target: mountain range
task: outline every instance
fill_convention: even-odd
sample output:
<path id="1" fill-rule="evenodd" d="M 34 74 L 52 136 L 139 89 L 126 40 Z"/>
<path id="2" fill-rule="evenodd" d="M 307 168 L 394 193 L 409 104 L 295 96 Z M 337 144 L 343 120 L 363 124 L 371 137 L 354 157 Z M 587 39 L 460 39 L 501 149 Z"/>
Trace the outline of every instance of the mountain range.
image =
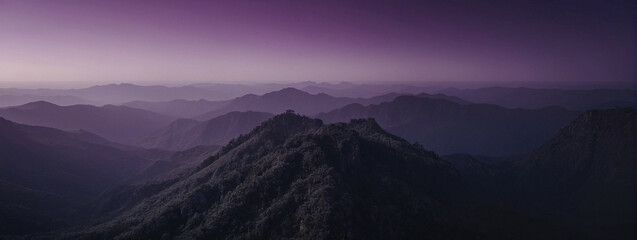
<path id="1" fill-rule="evenodd" d="M 338 122 L 346 122 L 351 119 L 364 118 L 374 118 L 380 126 L 392 133 L 411 141 L 416 141 L 427 148 L 442 154 L 465 153 L 494 156 L 502 156 L 526 153 L 550 138 L 555 132 L 576 117 L 578 113 L 558 107 L 552 107 L 534 110 L 520 109 L 510 109 L 494 105 L 482 104 L 461 104 L 443 99 L 418 96 L 401 96 L 392 101 L 373 105 L 353 104 L 315 116 L 329 123 Z"/>
<path id="2" fill-rule="evenodd" d="M 133 177 L 144 165 L 148 165 L 151 161 L 131 152 L 130 147 L 110 142 L 87 131 L 67 132 L 51 128 L 22 125 L 0 118 L 0 192 L 4 192 L 0 198 L 0 227 L 2 233 L 22 233 L 48 229 L 64 221 L 58 217 L 65 211 L 74 208 L 76 204 L 84 203 L 95 198 L 101 191 L 122 183 L 128 178 Z"/>
<path id="3" fill-rule="evenodd" d="M 481 103 L 494 104 L 506 107 L 534 109 L 552 106 L 560 106 L 568 109 L 581 111 L 591 109 L 623 107 L 635 107 L 637 103 L 636 95 L 637 91 L 630 89 L 602 89 L 580 90 L 544 89 L 522 88 L 491 87 L 491 88 L 466 89 L 448 88 L 436 91 L 443 94 L 454 96 L 476 103 Z"/>
<path id="4" fill-rule="evenodd" d="M 633 97 L 636 90 L 629 88 L 607 89 L 570 89 L 522 88 L 506 87 L 504 83 L 500 87 L 478 88 L 476 84 L 452 84 L 448 82 L 434 82 L 414 85 L 395 83 L 359 84 L 346 82 L 336 83 L 314 82 L 308 81 L 295 83 L 250 84 L 234 84 L 206 83 L 183 86 L 162 86 L 158 85 L 144 86 L 126 83 L 118 84 L 98 85 L 86 88 L 70 89 L 32 89 L 0 88 L 0 107 L 15 106 L 35 101 L 46 101 L 61 105 L 89 104 L 98 105 L 114 104 L 119 105 L 138 101 L 137 106 L 150 105 L 154 102 L 170 102 L 178 99 L 182 101 L 227 101 L 249 94 L 261 95 L 285 88 L 295 88 L 315 95 L 321 93 L 336 97 L 367 98 L 391 93 L 406 94 L 418 94 L 424 92 L 431 94 L 441 93 L 450 96 L 455 96 L 471 102 L 494 104 L 514 108 L 539 108 L 551 106 L 561 106 L 571 110 L 576 110 L 580 111 L 598 108 L 627 107 L 634 107 L 637 100 Z M 168 110 L 160 106 L 148 106 L 152 108 Z M 193 116 L 175 115 L 188 118 Z M 259 111 L 259 109 L 243 109 L 248 110 Z M 172 115 L 169 111 L 164 114 Z M 192 113 L 176 111 L 178 113 Z"/>
<path id="5" fill-rule="evenodd" d="M 207 89 L 190 86 L 171 87 L 158 85 L 144 86 L 126 83 L 116 84 L 98 85 L 84 88 L 72 89 L 17 89 L 13 88 L 7 89 L 0 89 L 0 95 L 20 95 L 43 96 L 71 96 L 91 101 L 100 104 L 120 104 L 132 101 L 169 101 L 175 99 L 182 99 L 195 100 L 203 98 L 205 99 L 224 100 L 235 96 L 224 94 L 222 88 L 215 92 L 215 89 Z"/>
<path id="6" fill-rule="evenodd" d="M 291 109 L 303 114 L 310 115 L 316 114 L 320 112 L 327 111 L 353 103 L 357 103 L 365 105 L 380 103 L 393 100 L 395 97 L 403 95 L 412 95 L 405 93 L 389 93 L 368 98 L 333 97 L 324 93 L 311 94 L 307 92 L 293 88 L 286 88 L 279 90 L 266 93 L 262 95 L 249 94 L 234 99 L 222 101 L 212 101 L 204 100 L 190 101 L 181 99 L 168 102 L 150 102 L 138 101 L 125 103 L 124 106 L 142 109 L 176 117 L 185 118 L 191 118 L 203 121 L 234 111 L 258 111 L 267 112 L 275 114 Z M 421 93 L 417 96 L 439 99 L 444 99 L 462 104 L 468 104 L 469 102 L 459 98 L 442 94 L 429 95 L 425 93 Z"/>
<path id="7" fill-rule="evenodd" d="M 176 119 L 168 116 L 144 110 L 121 106 L 108 105 L 99 107 L 88 105 L 59 106 L 51 103 L 40 101 L 19 106 L 4 108 L 0 109 L 0 116 L 12 121 L 24 124 L 50 127 L 65 130 L 85 130 L 99 135 L 109 140 L 119 142 L 127 142 L 136 140 L 165 126 Z"/>
<path id="8" fill-rule="evenodd" d="M 95 104 L 94 102 L 77 97 L 73 96 L 51 96 L 29 95 L 0 95 L 0 107 L 6 107 L 22 105 L 33 102 L 44 101 L 63 106 L 82 104 Z"/>
<path id="9" fill-rule="evenodd" d="M 201 114 L 221 108 L 229 104 L 231 100 L 221 101 L 210 101 L 202 99 L 198 100 L 189 100 L 179 99 L 166 102 L 159 102 L 137 101 L 129 102 L 122 105 L 125 106 L 146 110 L 162 114 L 180 118 L 192 118 Z"/>
<path id="10" fill-rule="evenodd" d="M 104 196 L 92 210 L 102 212 L 102 217 L 80 229 L 59 232 L 61 238 L 101 239 L 172 238 L 184 239 L 231 238 L 300 238 L 323 239 L 344 238 L 523 239 L 629 239 L 635 236 L 630 223 L 634 223 L 634 179 L 635 109 L 614 109 L 602 111 L 590 111 L 582 114 L 543 145 L 512 162 L 490 165 L 469 156 L 455 156 L 447 160 L 434 153 L 386 132 L 372 120 L 353 120 L 349 122 L 325 125 L 319 120 L 299 116 L 289 112 L 273 117 L 249 133 L 231 141 L 221 150 L 194 169 L 165 180 L 127 188 Z M 581 151 L 590 146 L 594 156 Z M 554 205 L 544 203 L 547 199 L 558 202 Z"/>
<path id="11" fill-rule="evenodd" d="M 470 239 L 634 239 L 635 207 L 636 112 L 634 108 L 621 108 L 627 97 L 619 90 L 559 90 L 565 95 L 560 98 L 550 89 L 486 88 L 434 94 L 423 93 L 423 88 L 369 86 L 360 90 L 362 95 L 378 91 L 373 97 L 336 97 L 320 92 L 330 92 L 352 96 L 358 84 L 329 84 L 306 82 L 281 89 L 279 84 L 252 85 L 254 93 L 218 101 L 193 95 L 174 100 L 188 91 L 176 91 L 162 100 L 161 92 L 174 87 L 149 87 L 108 84 L 99 88 L 122 93 L 120 100 L 132 99 L 134 94 L 119 88 L 139 89 L 142 100 L 126 103 L 122 106 L 58 105 L 42 101 L 0 109 L 0 239 L 156 239 L 298 238 L 323 239 L 345 238 Z M 198 84 L 187 87 L 202 89 L 201 95 L 212 93 L 217 85 Z M 223 85 L 234 95 L 249 88 L 243 85 Z M 58 94 L 50 99 L 82 100 L 78 96 Z M 41 96 L 50 88 L 25 93 L 27 98 Z M 16 94 L 15 89 L 0 89 L 0 94 Z M 520 99 L 508 102 L 510 94 L 520 94 Z M 590 99 L 579 101 L 582 95 L 590 94 Z M 432 92 L 451 90 L 431 88 Z"/>
<path id="12" fill-rule="evenodd" d="M 207 120 L 234 111 L 256 111 L 267 112 L 275 114 L 281 113 L 289 109 L 294 110 L 300 114 L 311 115 L 337 108 L 353 103 L 359 103 L 364 105 L 384 102 L 392 100 L 401 94 L 391 93 L 370 98 L 359 98 L 333 97 L 326 94 L 312 94 L 293 88 L 285 88 L 278 91 L 270 92 L 260 96 L 252 94 L 247 95 L 234 99 L 227 105 L 218 109 L 207 112 L 196 117 L 193 119 L 200 120 Z"/>
<path id="13" fill-rule="evenodd" d="M 261 112 L 249 112 L 231 112 L 204 122 L 188 119 L 180 119 L 173 122 L 166 127 L 159 130 L 144 137 L 140 140 L 135 142 L 134 145 L 149 148 L 156 148 L 168 150 L 184 150 L 202 145 L 224 145 L 230 140 L 239 136 L 239 135 L 247 133 L 262 122 L 273 116 L 273 114 Z"/>

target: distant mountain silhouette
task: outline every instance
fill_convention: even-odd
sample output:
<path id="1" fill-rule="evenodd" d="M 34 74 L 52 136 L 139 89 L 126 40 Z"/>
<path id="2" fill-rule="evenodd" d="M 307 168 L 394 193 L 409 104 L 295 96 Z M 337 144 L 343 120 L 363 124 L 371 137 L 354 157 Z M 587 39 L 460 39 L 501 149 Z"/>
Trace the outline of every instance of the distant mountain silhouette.
<path id="1" fill-rule="evenodd" d="M 175 118 L 144 110 L 121 106 L 108 105 L 101 107 L 85 105 L 60 106 L 46 102 L 40 101 L 19 106 L 0 109 L 0 116 L 12 121 L 30 125 L 34 125 L 50 127 L 66 130 L 78 130 L 83 129 L 97 134 L 111 141 L 126 142 L 137 139 L 159 129 L 174 120 Z"/>
<path id="2" fill-rule="evenodd" d="M 127 83 L 116 84 L 98 85 L 85 88 L 73 89 L 20 89 L 10 88 L 0 89 L 0 95 L 11 95 L 18 96 L 23 95 L 38 96 L 42 97 L 47 96 L 70 96 L 88 100 L 92 103 L 100 104 L 115 104 L 117 105 L 133 101 L 148 101 L 152 102 L 163 101 L 171 101 L 176 99 L 195 100 L 204 99 L 214 101 L 230 99 L 250 93 L 255 91 L 260 92 L 268 92 L 266 91 L 257 91 L 260 89 L 249 85 L 227 84 L 216 84 L 204 87 L 190 86 L 164 86 L 158 85 L 144 86 Z M 73 104 L 80 104 L 84 102 L 77 102 Z"/>
<path id="3" fill-rule="evenodd" d="M 307 115 L 311 115 L 330 110 L 353 103 L 368 104 L 379 103 L 393 100 L 393 99 L 401 94 L 390 94 L 369 98 L 357 98 L 333 97 L 326 94 L 318 94 L 314 95 L 294 88 L 286 88 L 281 90 L 267 93 L 261 96 L 250 94 L 234 99 L 226 106 L 201 115 L 193 118 L 199 120 L 206 120 L 234 111 L 256 111 L 267 112 L 276 114 L 281 113 L 289 109 L 293 110 L 301 114 Z"/>
<path id="4" fill-rule="evenodd" d="M 99 85 L 82 89 L 71 90 L 71 94 L 82 97 L 96 99 L 105 102 L 113 103 L 135 101 L 133 100 L 150 101 L 169 101 L 175 99 L 187 99 L 192 100 L 205 98 L 211 95 L 211 92 L 203 89 L 190 86 L 186 86 L 170 87 L 158 85 L 147 86 L 143 86 L 132 84 L 123 83 L 121 84 L 117 84 Z"/>
<path id="5" fill-rule="evenodd" d="M 472 103 L 470 102 L 454 96 L 450 96 L 438 93 L 439 94 L 433 94 L 421 93 L 414 96 L 421 98 L 438 99 L 445 100 L 463 105 L 470 104 Z"/>
<path id="6" fill-rule="evenodd" d="M 231 112 L 204 122 L 200 122 L 188 119 L 180 119 L 173 122 L 164 128 L 159 130 L 144 137 L 135 143 L 135 145 L 147 148 L 156 148 L 170 150 L 184 150 L 201 145 L 224 145 L 230 140 L 239 136 L 239 135 L 247 133 L 262 122 L 273 116 L 273 114 L 261 112 L 250 112 Z"/>
<path id="7" fill-rule="evenodd" d="M 44 101 L 50 102 L 59 105 L 65 105 L 88 104 L 94 104 L 91 101 L 72 96 L 50 96 L 28 95 L 0 95 L 0 107 L 4 107 L 15 106 L 26 104 L 31 102 Z"/>
<path id="8" fill-rule="evenodd" d="M 180 99 L 167 102 L 155 102 L 135 101 L 123 104 L 125 106 L 141 109 L 175 117 L 184 118 L 189 118 L 197 116 L 213 110 L 221 108 L 229 104 L 230 101 L 210 101 L 202 99 L 198 100 L 187 100 Z"/>
<path id="9" fill-rule="evenodd" d="M 375 105 L 363 106 L 359 104 L 353 104 L 325 113 L 316 115 L 327 122 L 346 122 L 351 119 L 362 118 L 374 118 L 383 128 L 392 133 L 410 140 L 420 142 L 426 149 L 431 149 L 442 154 L 465 153 L 499 156 L 525 153 L 549 139 L 555 132 L 576 117 L 578 113 L 557 107 L 545 108 L 537 110 L 511 109 L 500 107 L 495 105 L 477 104 L 460 104 L 442 99 L 433 99 L 428 97 L 408 96 L 400 96 L 393 101 Z"/>
<path id="10" fill-rule="evenodd" d="M 308 84 L 304 86 L 292 86 L 302 90 L 314 94 L 324 93 L 332 96 L 341 97 L 358 97 L 367 98 L 390 93 L 398 93 L 405 94 L 421 92 L 423 91 L 413 91 L 416 87 L 402 84 L 387 84 L 383 85 L 367 84 L 355 84 L 346 82 L 342 82 L 338 84 L 320 83 Z"/>
<path id="11" fill-rule="evenodd" d="M 324 89 L 326 93 L 331 93 L 335 90 L 347 88 L 346 93 L 350 96 L 360 97 L 362 96 L 369 97 L 389 93 L 396 89 L 404 89 L 408 86 L 395 87 L 385 86 L 366 86 L 363 94 L 358 94 L 358 89 L 366 85 L 356 85 L 348 83 L 334 84 L 310 82 L 301 82 L 299 83 L 241 84 L 232 84 L 210 83 L 194 84 L 186 86 L 167 86 L 155 85 L 145 86 L 127 83 L 100 85 L 76 89 L 48 89 L 44 88 L 34 89 L 0 88 L 0 96 L 11 96 L 10 100 L 18 96 L 26 96 L 33 97 L 32 101 L 22 102 L 15 102 L 4 106 L 11 106 L 39 100 L 50 101 L 63 105 L 84 104 L 94 104 L 99 105 L 110 104 L 119 105 L 133 101 L 156 102 L 164 102 L 179 99 L 194 101 L 202 99 L 210 101 L 223 101 L 250 94 L 256 94 L 260 95 L 285 88 L 291 87 L 299 89 L 315 86 Z M 67 97 L 77 98 L 80 102 L 66 101 L 59 102 L 54 100 L 61 97 L 68 98 L 65 100 L 73 100 Z M 323 92 L 314 92 L 318 94 Z"/>
<path id="12" fill-rule="evenodd" d="M 633 90 L 600 89 L 588 90 L 571 90 L 549 89 L 516 88 L 496 87 L 491 88 L 467 89 L 450 88 L 437 91 L 447 95 L 456 96 L 475 103 L 483 103 L 494 104 L 506 107 L 517 108 L 539 108 L 551 106 L 561 106 L 573 110 L 586 110 L 600 108 L 613 108 L 617 106 L 622 107 L 635 107 L 637 91 Z"/>
<path id="13" fill-rule="evenodd" d="M 344 82 L 334 84 L 307 81 L 309 82 L 288 83 L 252 84 L 251 85 L 207 83 L 171 87 L 158 85 L 144 86 L 126 83 L 118 84 L 98 85 L 86 88 L 74 89 L 32 89 L 0 88 L 0 106 L 13 106 L 35 101 L 47 101 L 62 105 L 85 104 L 99 105 L 110 104 L 119 105 L 133 101 L 154 102 L 168 102 L 178 99 L 189 101 L 197 101 L 201 99 L 209 101 L 224 101 L 250 94 L 260 95 L 286 88 L 295 88 L 313 94 L 327 94 L 334 97 L 367 98 L 391 93 L 406 94 L 417 94 L 422 92 L 437 93 L 459 97 L 469 102 L 494 104 L 514 108 L 538 108 L 550 106 L 562 106 L 572 110 L 588 110 L 604 105 L 613 107 L 617 105 L 606 105 L 620 103 L 620 106 L 635 106 L 635 100 L 632 96 L 636 94 L 634 90 L 605 89 L 585 90 L 540 89 L 528 88 L 496 87 L 469 89 L 448 88 L 453 86 L 460 87 L 475 87 L 485 84 L 454 84 L 447 82 L 430 83 L 427 87 L 404 84 L 356 84 Z M 243 109 L 257 111 L 260 109 Z"/>
<path id="14" fill-rule="evenodd" d="M 49 228 L 61 221 L 58 217 L 65 211 L 77 204 L 93 199 L 102 191 L 119 183 L 132 176 L 150 161 L 131 153 L 115 144 L 88 132 L 67 132 L 51 128 L 22 125 L 0 118 L 0 192 L 4 192 L 0 198 L 0 233 L 26 233 Z"/>
<path id="15" fill-rule="evenodd" d="M 123 104 L 126 106 L 147 110 L 163 114 L 185 118 L 192 118 L 201 121 L 206 120 L 234 111 L 260 111 L 274 113 L 280 113 L 288 109 L 292 109 L 303 114 L 311 115 L 322 111 L 326 111 L 352 103 L 360 103 L 365 105 L 374 103 L 378 103 L 392 100 L 396 97 L 404 94 L 389 93 L 384 95 L 366 98 L 333 97 L 323 93 L 312 94 L 290 87 L 267 93 L 260 96 L 253 94 L 248 94 L 234 99 L 221 101 L 209 101 L 205 100 L 191 101 L 181 99 L 168 102 L 152 102 L 136 101 Z M 447 96 L 442 94 L 430 95 L 423 93 L 420 95 L 426 95 L 431 98 L 442 98 L 461 103 L 468 103 L 456 97 Z M 264 89 L 271 88 L 278 85 L 263 87 Z"/>

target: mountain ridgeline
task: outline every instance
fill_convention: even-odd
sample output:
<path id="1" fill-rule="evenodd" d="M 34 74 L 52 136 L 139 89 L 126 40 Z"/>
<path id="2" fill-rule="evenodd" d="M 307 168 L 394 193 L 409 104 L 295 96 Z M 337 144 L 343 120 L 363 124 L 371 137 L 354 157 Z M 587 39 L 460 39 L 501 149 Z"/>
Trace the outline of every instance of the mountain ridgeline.
<path id="1" fill-rule="evenodd" d="M 461 103 L 419 95 L 417 96 L 400 96 L 392 101 L 373 105 L 364 106 L 360 104 L 353 104 L 324 113 L 318 114 L 317 117 L 329 123 L 338 122 L 346 122 L 351 119 L 362 118 L 374 118 L 385 130 L 411 141 L 417 141 L 427 148 L 442 154 L 465 153 L 495 156 L 502 156 L 526 153 L 550 138 L 555 132 L 576 117 L 578 113 L 558 107 L 552 107 L 534 110 L 520 109 L 509 109 L 494 105 Z"/>
<path id="2" fill-rule="evenodd" d="M 105 216 L 82 228 L 59 232 L 62 239 L 234 239 L 240 238 L 365 239 L 473 239 L 477 238 L 496 239 L 633 239 L 634 216 L 634 183 L 635 109 L 614 109 L 584 113 L 547 142 L 518 160 L 497 165 L 478 163 L 475 159 L 459 156 L 448 162 L 434 153 L 386 132 L 372 119 L 325 125 L 322 121 L 288 113 L 278 115 L 256 127 L 253 131 L 229 142 L 224 148 L 192 170 L 171 178 L 130 188 L 117 193 L 119 197 L 104 197 L 98 210 Z"/>
<path id="3" fill-rule="evenodd" d="M 600 108 L 612 108 L 616 106 L 634 107 L 636 102 L 634 89 L 607 89 L 573 90 L 500 87 L 478 88 L 474 85 L 463 88 L 452 88 L 453 84 L 445 86 L 417 86 L 402 84 L 358 84 L 343 82 L 337 84 L 310 82 L 299 82 L 301 83 L 244 85 L 240 84 L 195 84 L 187 86 L 170 87 L 162 86 L 143 86 L 125 83 L 102 85 L 79 89 L 34 89 L 0 88 L 0 107 L 14 106 L 36 101 L 46 101 L 61 105 L 91 104 L 96 105 L 112 104 L 116 105 L 123 104 L 127 106 L 149 110 L 181 118 L 188 118 L 218 109 L 233 99 L 252 94 L 260 95 L 286 88 L 295 88 L 315 95 L 324 94 L 336 97 L 355 98 L 368 98 L 393 93 L 404 94 L 419 94 L 423 92 L 458 97 L 471 102 L 493 104 L 513 108 L 539 108 L 553 106 L 559 106 L 578 111 Z M 264 109 L 235 109 L 229 111 L 264 111 Z M 200 120 L 207 120 L 213 117 L 208 117 Z"/>
<path id="4" fill-rule="evenodd" d="M 232 100 L 225 106 L 194 117 L 197 120 L 207 120 L 234 111 L 256 111 L 273 113 L 278 114 L 290 109 L 297 111 L 299 113 L 307 115 L 313 115 L 318 113 L 327 111 L 353 103 L 366 104 L 364 105 L 390 101 L 402 94 L 391 93 L 369 98 L 359 98 L 335 97 L 322 93 L 316 94 L 312 94 L 293 88 L 285 88 L 278 91 L 275 91 L 260 95 L 249 94 Z"/>
<path id="5" fill-rule="evenodd" d="M 132 177 L 150 161 L 130 152 L 128 147 L 109 142 L 93 134 L 84 131 L 68 132 L 50 128 L 22 125 L 0 118 L 0 193 L 0 233 L 25 233 L 41 231 L 63 224 L 64 218 L 59 217 L 66 211 L 94 199 L 104 190 L 119 184 Z"/>
<path id="6" fill-rule="evenodd" d="M 135 145 L 148 148 L 156 148 L 168 150 L 184 150 L 202 145 L 224 145 L 230 140 L 242 134 L 247 133 L 262 122 L 273 116 L 273 114 L 261 112 L 255 112 L 250 111 L 246 112 L 231 112 L 204 122 L 199 122 L 195 120 L 185 119 L 180 119 L 173 122 L 166 127 L 141 139 L 135 143 Z"/>
<path id="7" fill-rule="evenodd" d="M 88 105 L 59 106 L 51 103 L 40 101 L 19 106 L 4 108 L 0 109 L 0 117 L 16 122 L 24 124 L 42 126 L 56 128 L 63 130 L 85 130 L 99 135 L 111 141 L 121 142 L 126 143 L 140 138 L 157 130 L 175 120 L 175 118 L 149 111 L 122 106 L 107 105 L 99 107 Z"/>
<path id="8" fill-rule="evenodd" d="M 576 110 L 603 109 L 619 107 L 636 107 L 637 101 L 635 97 L 637 93 L 634 89 L 601 89 L 579 90 L 545 89 L 519 88 L 495 87 L 489 88 L 467 89 L 448 88 L 436 91 L 443 94 L 454 96 L 476 103 L 481 103 L 494 104 L 506 107 L 535 109 L 552 106 L 560 106 L 572 110 Z"/>
<path id="9" fill-rule="evenodd" d="M 122 105 L 125 106 L 146 110 L 166 115 L 181 118 L 192 118 L 204 113 L 221 108 L 229 104 L 230 100 L 222 101 L 209 101 L 204 99 L 196 100 L 189 100 L 179 99 L 166 102 L 159 102 L 137 101 L 129 102 Z"/>

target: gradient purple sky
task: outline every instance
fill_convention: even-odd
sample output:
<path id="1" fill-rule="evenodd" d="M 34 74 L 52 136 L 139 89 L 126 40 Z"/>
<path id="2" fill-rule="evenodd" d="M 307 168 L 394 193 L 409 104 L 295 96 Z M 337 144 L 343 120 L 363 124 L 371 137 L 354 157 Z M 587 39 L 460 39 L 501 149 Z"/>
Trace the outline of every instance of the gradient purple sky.
<path id="1" fill-rule="evenodd" d="M 635 64 L 634 3 L 630 1 L 407 1 L 144 1 L 138 0 L 116 1 L 62 0 L 0 0 L 0 87 L 29 84 L 133 82 L 140 83 L 178 82 L 183 83 L 202 82 L 345 81 L 496 81 L 633 82 Z"/>

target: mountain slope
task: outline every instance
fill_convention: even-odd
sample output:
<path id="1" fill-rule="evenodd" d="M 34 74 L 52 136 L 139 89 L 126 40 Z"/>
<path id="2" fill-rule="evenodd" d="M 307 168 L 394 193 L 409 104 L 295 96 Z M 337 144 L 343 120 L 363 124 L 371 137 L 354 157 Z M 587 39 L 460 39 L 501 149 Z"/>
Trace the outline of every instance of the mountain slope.
<path id="1" fill-rule="evenodd" d="M 83 231 L 78 235 L 66 235 L 70 237 L 130 239 L 135 238 L 263 238 L 303 238 L 307 239 L 362 238 L 406 238 L 421 237 L 436 238 L 459 237 L 469 234 L 447 204 L 450 198 L 448 188 L 463 189 L 457 186 L 457 172 L 445 161 L 440 159 L 434 154 L 387 133 L 371 120 L 358 120 L 347 124 L 323 125 L 320 121 L 289 114 L 279 115 L 264 123 L 249 134 L 232 141 L 214 157 L 204 162 L 197 171 L 177 179 L 153 185 L 156 190 L 146 189 L 149 196 L 116 218 Z"/>
<path id="2" fill-rule="evenodd" d="M 46 102 L 39 101 L 19 106 L 0 109 L 0 116 L 12 121 L 30 125 L 34 125 L 50 127 L 66 130 L 78 130 L 83 129 L 97 134 L 111 141 L 126 142 L 137 139 L 162 127 L 174 120 L 174 118 L 167 116 L 143 110 L 126 107 L 109 105 L 98 107 L 87 105 L 60 106 Z"/>
<path id="3" fill-rule="evenodd" d="M 352 104 L 339 109 L 317 115 L 317 117 L 327 122 L 346 122 L 351 119 L 362 118 L 374 118 L 383 128 L 392 133 L 411 141 L 417 141 L 427 148 L 442 154 L 459 153 L 466 153 L 497 156 L 502 155 L 522 154 L 538 146 L 548 139 L 560 128 L 576 117 L 578 113 L 555 107 L 536 110 L 509 109 L 493 105 L 479 104 L 460 104 L 441 99 L 426 98 L 415 96 L 400 96 L 393 101 L 375 105 L 363 106 L 359 104 Z"/>
<path id="4" fill-rule="evenodd" d="M 625 108 L 621 109 L 597 110 L 586 112 L 562 129 L 550 140 L 515 163 L 514 168 L 517 179 L 521 184 L 514 189 L 525 189 L 515 195 L 526 202 L 525 208 L 540 209 L 543 214 L 552 215 L 557 224 L 567 224 L 561 222 L 568 222 L 574 227 L 590 235 L 609 239 L 618 238 L 634 238 L 635 208 L 635 168 L 637 139 L 637 112 L 633 109 Z"/>
<path id="5" fill-rule="evenodd" d="M 14 226 L 9 228 L 0 228 L 1 233 L 16 233 L 21 231 L 32 232 L 54 226 L 55 218 L 74 204 L 83 203 L 95 197 L 102 191 L 119 183 L 130 177 L 150 161 L 130 153 L 103 139 L 86 132 L 66 132 L 51 128 L 22 125 L 0 118 L 0 192 L 9 192 L 0 196 L 0 222 L 12 224 L 2 226 Z"/>
<path id="6" fill-rule="evenodd" d="M 313 95 L 303 91 L 298 90 L 294 88 L 286 88 L 281 90 L 267 93 L 263 95 L 259 96 L 251 94 L 234 99 L 226 106 L 201 115 L 193 118 L 199 120 L 206 120 L 234 111 L 256 111 L 267 112 L 276 114 L 281 113 L 289 109 L 293 110 L 301 114 L 307 115 L 311 115 L 330 110 L 353 103 L 359 103 L 364 105 L 389 101 L 400 95 L 392 93 L 370 98 L 357 98 L 335 97 L 322 93 Z"/>
<path id="7" fill-rule="evenodd" d="M 158 131 L 147 136 L 136 142 L 136 145 L 148 148 L 157 148 L 169 150 L 184 150 L 201 145 L 223 145 L 233 138 L 237 137 L 241 134 L 247 133 L 262 122 L 273 116 L 269 113 L 247 111 L 249 112 L 232 112 L 209 120 L 204 122 L 198 122 L 194 120 L 184 119 L 177 120 L 166 127 Z"/>

